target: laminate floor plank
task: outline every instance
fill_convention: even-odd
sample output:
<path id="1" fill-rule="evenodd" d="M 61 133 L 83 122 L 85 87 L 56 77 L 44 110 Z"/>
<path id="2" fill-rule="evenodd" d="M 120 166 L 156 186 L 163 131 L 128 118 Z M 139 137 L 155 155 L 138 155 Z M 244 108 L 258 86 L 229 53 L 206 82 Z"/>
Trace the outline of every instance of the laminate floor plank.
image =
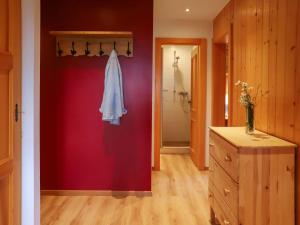
<path id="1" fill-rule="evenodd" d="M 199 171 L 194 165 L 189 155 L 162 154 L 161 157 L 161 171 L 153 171 L 152 178 L 152 196 L 143 197 L 135 196 L 119 197 L 121 196 L 41 196 L 41 225 L 209 225 L 208 176 L 208 171 Z"/>

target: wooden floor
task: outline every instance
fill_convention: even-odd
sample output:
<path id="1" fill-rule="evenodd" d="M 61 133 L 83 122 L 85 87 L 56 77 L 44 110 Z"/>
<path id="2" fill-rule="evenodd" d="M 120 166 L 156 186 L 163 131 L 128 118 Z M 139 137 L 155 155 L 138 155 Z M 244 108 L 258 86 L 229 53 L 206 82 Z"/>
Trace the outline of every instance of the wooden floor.
<path id="1" fill-rule="evenodd" d="M 209 221 L 208 184 L 208 173 L 198 171 L 191 161 L 189 155 L 161 155 L 161 171 L 157 172 L 153 172 L 152 181 L 152 197 L 137 197 L 131 196 L 127 197 L 97 196 L 41 196 L 41 225 L 55 225 L 103 225 L 210 225 Z"/>

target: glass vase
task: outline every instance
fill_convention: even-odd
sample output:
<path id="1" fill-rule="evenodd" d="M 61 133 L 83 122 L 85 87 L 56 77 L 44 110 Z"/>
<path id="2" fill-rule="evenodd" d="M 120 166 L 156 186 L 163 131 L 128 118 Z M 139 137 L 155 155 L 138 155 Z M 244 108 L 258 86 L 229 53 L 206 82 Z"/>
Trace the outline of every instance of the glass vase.
<path id="1" fill-rule="evenodd" d="M 248 104 L 250 105 L 246 106 L 246 133 L 249 134 L 253 134 L 255 130 L 254 121 L 254 105 L 252 104 Z"/>

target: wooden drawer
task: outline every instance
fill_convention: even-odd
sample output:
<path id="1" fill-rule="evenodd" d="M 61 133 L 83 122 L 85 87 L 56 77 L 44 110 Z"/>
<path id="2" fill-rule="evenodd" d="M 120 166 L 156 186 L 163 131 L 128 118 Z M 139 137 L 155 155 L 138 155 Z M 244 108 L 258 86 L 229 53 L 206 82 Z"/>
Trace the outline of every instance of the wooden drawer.
<path id="1" fill-rule="evenodd" d="M 234 215 L 230 209 L 224 201 L 222 196 L 217 190 L 215 185 L 211 185 L 211 190 L 213 197 L 213 203 L 212 207 L 217 218 L 221 225 L 238 225 L 238 219 Z"/>
<path id="2" fill-rule="evenodd" d="M 214 169 L 215 161 L 210 154 L 209 159 L 209 182 L 212 182 L 213 184 L 214 180 Z"/>
<path id="3" fill-rule="evenodd" d="M 225 202 L 228 206 L 236 218 L 237 216 L 238 218 L 238 185 L 223 169 L 211 156 L 210 158 L 210 163 L 212 170 L 210 178 L 210 183 L 211 181 L 214 185 L 217 192 L 218 191 L 219 195 Z"/>
<path id="4" fill-rule="evenodd" d="M 237 149 L 213 132 L 211 130 L 210 135 L 210 141 L 209 145 L 210 153 L 213 157 L 231 177 L 234 180 L 238 183 L 238 153 Z"/>
<path id="5" fill-rule="evenodd" d="M 214 203 L 213 207 L 212 207 L 217 218 L 217 219 L 221 225 L 238 225 L 238 219 L 231 215 L 229 209 L 225 207 L 224 209 L 223 207 L 223 203 L 220 203 L 215 197 L 214 199 Z"/>
<path id="6" fill-rule="evenodd" d="M 210 205 L 213 209 L 214 202 L 213 187 L 213 185 L 210 181 L 209 184 L 208 193 L 209 195 L 208 196 Z"/>

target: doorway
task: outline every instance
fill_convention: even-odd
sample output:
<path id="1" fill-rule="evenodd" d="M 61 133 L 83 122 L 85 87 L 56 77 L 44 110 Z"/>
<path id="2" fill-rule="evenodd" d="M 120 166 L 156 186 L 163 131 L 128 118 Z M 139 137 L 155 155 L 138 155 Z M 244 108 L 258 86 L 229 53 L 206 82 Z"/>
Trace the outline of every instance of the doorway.
<path id="1" fill-rule="evenodd" d="M 232 126 L 232 105 L 233 81 L 232 79 L 233 75 L 233 44 L 232 46 L 233 40 L 233 26 L 231 25 L 227 33 L 220 37 L 213 40 L 213 47 L 212 51 L 213 55 L 213 60 L 212 87 L 212 126 Z"/>
<path id="2" fill-rule="evenodd" d="M 156 38 L 155 84 L 155 100 L 154 159 L 154 170 L 160 170 L 160 153 L 189 153 L 194 163 L 198 169 L 204 169 L 205 147 L 206 86 L 207 43 L 205 39 L 186 39 Z"/>
<path id="3" fill-rule="evenodd" d="M 186 153 L 190 153 L 190 141 L 191 105 L 192 100 L 191 91 L 192 88 L 191 83 L 191 65 L 192 53 L 197 51 L 198 46 L 186 45 L 162 45 L 162 52 L 163 61 L 162 70 L 162 142 L 161 153 L 173 154 Z"/>

